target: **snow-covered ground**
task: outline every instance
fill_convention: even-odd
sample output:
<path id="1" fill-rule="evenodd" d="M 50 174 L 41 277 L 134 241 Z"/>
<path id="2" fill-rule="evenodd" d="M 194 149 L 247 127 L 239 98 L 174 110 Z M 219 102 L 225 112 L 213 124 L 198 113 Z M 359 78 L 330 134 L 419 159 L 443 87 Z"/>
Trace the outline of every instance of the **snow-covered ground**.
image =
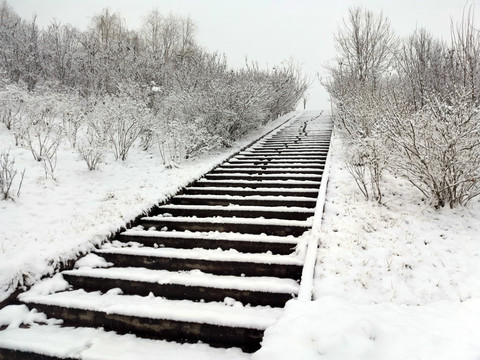
<path id="1" fill-rule="evenodd" d="M 301 359 L 358 360 L 435 359 L 480 360 L 480 204 L 477 198 L 466 208 L 434 210 L 422 201 L 421 194 L 406 181 L 387 174 L 384 181 L 384 205 L 364 201 L 344 166 L 340 142 L 336 139 L 333 143 L 333 153 L 315 275 L 315 300 L 311 302 L 290 300 L 281 319 L 266 331 L 262 349 L 253 356 L 255 360 Z"/>
<path id="2" fill-rule="evenodd" d="M 66 146 L 59 150 L 57 167 L 55 172 L 56 180 L 45 180 L 43 165 L 35 161 L 29 151 L 14 146 L 14 135 L 0 122 L 0 150 L 11 148 L 10 152 L 15 158 L 15 166 L 19 171 L 26 170 L 20 197 L 14 201 L 0 201 L 0 301 L 4 300 L 19 285 L 30 285 L 45 275 L 53 273 L 58 265 L 92 249 L 141 213 L 171 195 L 215 166 L 262 134 L 272 129 L 294 115 L 290 113 L 253 132 L 231 148 L 211 152 L 202 157 L 193 159 L 173 169 L 166 169 L 162 164 L 161 157 L 154 147 L 149 153 L 133 147 L 125 162 L 115 161 L 108 155 L 97 171 L 89 171 L 78 152 Z"/>

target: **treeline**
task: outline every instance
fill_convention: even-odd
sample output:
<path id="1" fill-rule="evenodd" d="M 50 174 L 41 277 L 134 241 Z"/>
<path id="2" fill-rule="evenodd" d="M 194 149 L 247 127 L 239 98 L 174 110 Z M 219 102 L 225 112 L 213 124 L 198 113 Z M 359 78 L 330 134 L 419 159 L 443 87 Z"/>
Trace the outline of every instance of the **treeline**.
<path id="1" fill-rule="evenodd" d="M 330 77 L 325 85 L 331 96 L 334 107 L 334 120 L 346 146 L 349 170 L 366 198 L 382 201 L 382 173 L 387 170 L 396 175 L 405 177 L 436 207 L 463 205 L 480 194 L 480 31 L 474 20 L 473 8 L 465 10 L 463 18 L 459 22 L 452 21 L 450 42 L 446 43 L 436 38 L 425 29 L 419 28 L 406 38 L 396 36 L 386 17 L 362 8 L 351 8 L 335 36 L 335 42 L 338 56 L 335 62 L 328 66 Z"/>
<path id="2" fill-rule="evenodd" d="M 290 61 L 269 69 L 260 69 L 254 62 L 243 69 L 230 69 L 225 56 L 205 51 L 195 42 L 196 25 L 191 19 L 173 15 L 164 15 L 154 10 L 144 16 L 141 28 L 137 30 L 129 29 L 121 15 L 106 9 L 92 17 L 88 27 L 85 31 L 54 21 L 46 28 L 40 29 L 34 18 L 30 20 L 21 19 L 5 1 L 0 6 L 0 118 L 14 134 L 18 145 L 29 148 L 37 160 L 47 162 L 51 152 L 67 139 L 72 147 L 78 148 L 90 168 L 95 169 L 106 151 L 113 151 L 117 158 L 125 159 L 132 144 L 138 140 L 143 148 L 158 147 L 166 163 L 182 160 L 217 146 L 227 146 L 253 128 L 294 109 L 308 86 L 301 70 Z M 49 145 L 43 146 L 35 143 L 39 136 Z"/>

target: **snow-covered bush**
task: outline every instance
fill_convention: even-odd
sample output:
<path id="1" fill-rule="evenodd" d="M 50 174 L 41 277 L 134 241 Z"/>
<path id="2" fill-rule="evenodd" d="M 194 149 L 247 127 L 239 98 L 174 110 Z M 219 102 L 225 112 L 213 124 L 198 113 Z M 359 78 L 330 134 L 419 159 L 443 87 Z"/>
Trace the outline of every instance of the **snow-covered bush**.
<path id="1" fill-rule="evenodd" d="M 0 154 L 0 189 L 3 199 L 13 198 L 12 189 L 13 184 L 18 172 L 14 166 L 15 160 L 10 154 L 10 150 L 3 150 Z M 25 172 L 25 168 L 20 176 L 16 193 L 16 197 L 19 197 L 21 189 L 23 182 Z"/>
<path id="2" fill-rule="evenodd" d="M 124 90 L 115 95 L 107 95 L 96 103 L 91 115 L 102 128 L 102 131 L 105 135 L 113 150 L 116 159 L 126 160 L 129 151 L 131 147 L 142 132 L 149 128 L 152 122 L 152 115 L 150 110 L 146 105 L 144 101 L 131 95 Z M 93 131 L 101 128 L 94 127 Z"/>
<path id="3" fill-rule="evenodd" d="M 84 124 L 83 131 L 78 140 L 77 149 L 81 156 L 84 160 L 89 170 L 97 170 L 108 148 L 108 142 L 103 124 L 94 117 L 94 113 L 87 113 L 86 117 L 87 123 Z"/>
<path id="4" fill-rule="evenodd" d="M 61 100 L 59 104 L 63 131 L 66 137 L 72 148 L 76 148 L 77 142 L 77 136 L 79 129 L 84 122 L 85 116 L 85 106 L 84 102 L 79 96 L 75 96 L 70 94 L 66 94 Z"/>
<path id="5" fill-rule="evenodd" d="M 370 182 L 374 199 L 381 201 L 380 181 L 383 168 L 405 177 L 436 207 L 463 205 L 480 193 L 479 179 L 480 157 L 480 129 L 478 88 L 480 83 L 480 40 L 471 9 L 458 25 L 452 25 L 452 43 L 450 48 L 430 35 L 426 30 L 420 29 L 397 46 L 386 19 L 381 15 L 376 17 L 369 11 L 357 8 L 350 10 L 348 16 L 335 39 L 338 52 L 337 64 L 329 67 L 331 77 L 325 84 L 333 100 L 335 124 L 347 147 L 348 168 L 365 197 L 370 198 L 368 186 Z"/>
<path id="6" fill-rule="evenodd" d="M 7 84 L 4 89 L 0 89 L 0 121 L 4 123 L 8 130 L 15 130 L 16 124 L 20 122 L 24 114 L 25 108 L 25 99 L 28 95 L 26 91 L 19 86 L 14 84 Z"/>
<path id="7" fill-rule="evenodd" d="M 374 200 L 381 203 L 382 199 L 381 179 L 383 172 L 387 166 L 390 150 L 382 127 L 382 117 L 378 105 L 379 97 L 367 87 L 356 85 L 357 89 L 350 89 L 348 94 L 341 97 L 336 111 L 333 116 L 337 133 L 342 137 L 346 153 L 347 169 L 354 179 L 360 190 L 367 200 Z"/>
<path id="8" fill-rule="evenodd" d="M 58 99 L 56 94 L 48 94 L 42 95 L 35 93 L 27 97 L 25 116 L 17 127 L 16 132 L 19 137 L 19 141 L 20 145 L 29 150 L 36 161 L 41 162 L 44 168 L 46 178 L 50 177 L 55 180 L 54 173 L 57 162 L 57 152 L 64 135 L 63 134 L 62 128 L 57 119 L 58 113 Z"/>
<path id="9" fill-rule="evenodd" d="M 424 108 L 408 116 L 399 116 L 400 111 L 396 111 L 394 106 L 390 107 L 385 124 L 385 130 L 391 142 L 397 150 L 394 154 L 395 169 L 405 177 L 427 197 L 431 200 L 435 207 L 463 205 L 480 193 L 480 110 L 478 104 L 472 101 L 472 96 L 470 92 L 455 92 L 449 96 L 432 94 L 425 102 Z"/>

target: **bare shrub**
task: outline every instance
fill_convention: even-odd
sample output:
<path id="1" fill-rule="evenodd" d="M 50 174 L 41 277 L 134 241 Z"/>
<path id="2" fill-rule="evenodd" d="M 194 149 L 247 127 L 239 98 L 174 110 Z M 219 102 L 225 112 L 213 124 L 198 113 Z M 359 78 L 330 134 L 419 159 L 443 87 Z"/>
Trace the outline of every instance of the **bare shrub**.
<path id="1" fill-rule="evenodd" d="M 0 121 L 4 123 L 8 130 L 15 130 L 17 123 L 21 121 L 24 114 L 25 106 L 25 99 L 28 95 L 26 91 L 22 89 L 18 86 L 13 84 L 7 84 L 4 90 L 0 91 Z"/>
<path id="2" fill-rule="evenodd" d="M 88 121 L 86 133 L 80 140 L 77 149 L 82 157 L 86 163 L 89 170 L 94 170 L 98 169 L 107 148 L 106 144 L 107 142 L 106 137 L 101 126 L 96 125 L 94 121 Z"/>
<path id="3" fill-rule="evenodd" d="M 108 141 L 112 147 L 116 159 L 126 160 L 129 150 L 141 133 L 150 126 L 151 120 L 151 113 L 144 102 L 125 92 L 121 91 L 118 95 L 108 95 L 98 102 L 93 111 L 93 116 L 99 123 L 102 127 Z"/>
<path id="4" fill-rule="evenodd" d="M 63 135 L 62 129 L 57 120 L 56 95 L 36 95 L 31 97 L 28 101 L 26 109 L 26 116 L 19 128 L 19 133 L 21 137 L 20 144 L 31 152 L 34 159 L 43 165 L 46 178 L 50 177 L 55 180 L 54 172 L 57 164 L 57 154 Z"/>
<path id="5" fill-rule="evenodd" d="M 392 104 L 386 112 L 385 130 L 391 142 L 398 149 L 395 159 L 396 169 L 405 177 L 431 201 L 435 207 L 463 205 L 480 193 L 480 115 L 478 105 L 473 100 L 470 92 L 457 92 L 447 95 L 431 95 L 425 101 L 425 106 L 418 112 L 405 116 Z"/>
<path id="6" fill-rule="evenodd" d="M 80 97 L 71 95 L 66 95 L 61 101 L 59 105 L 61 106 L 60 112 L 61 122 L 64 134 L 70 144 L 72 148 L 76 148 L 77 142 L 77 136 L 79 129 L 85 121 L 85 109 L 82 105 L 82 100 Z"/>
<path id="7" fill-rule="evenodd" d="M 12 194 L 12 187 L 15 179 L 18 173 L 14 166 L 15 164 L 15 160 L 10 154 L 10 150 L 3 150 L 0 154 L 0 190 L 2 194 L 3 199 L 14 198 Z M 20 176 L 20 181 L 19 181 L 16 193 L 16 197 L 19 197 L 25 173 L 25 168 Z"/>

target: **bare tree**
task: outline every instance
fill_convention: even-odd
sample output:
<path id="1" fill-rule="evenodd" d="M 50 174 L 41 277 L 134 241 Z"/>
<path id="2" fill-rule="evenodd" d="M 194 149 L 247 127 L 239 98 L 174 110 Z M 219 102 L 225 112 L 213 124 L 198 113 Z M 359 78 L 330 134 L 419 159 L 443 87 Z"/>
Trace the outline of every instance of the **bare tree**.
<path id="1" fill-rule="evenodd" d="M 470 93 L 473 101 L 480 101 L 480 29 L 476 26 L 474 8 L 472 4 L 468 9 L 465 10 L 461 21 L 456 24 L 452 22 L 452 31 L 451 29 L 452 44 L 451 73 L 456 85 L 457 83 Z"/>
<path id="2" fill-rule="evenodd" d="M 360 7 L 349 8 L 348 17 L 343 20 L 343 25 L 338 31 L 335 37 L 335 47 L 342 65 L 347 73 L 345 75 L 350 76 L 361 83 L 371 82 L 372 86 L 375 87 L 379 79 L 390 67 L 392 60 L 392 51 L 396 45 L 396 40 L 391 28 L 388 19 L 381 14 L 376 15 L 368 10 Z"/>
<path id="3" fill-rule="evenodd" d="M 376 113 L 376 108 L 371 106 L 377 101 L 386 77 L 393 63 L 393 55 L 397 45 L 397 41 L 390 26 L 388 19 L 381 14 L 377 15 L 363 8 L 357 7 L 349 9 L 348 16 L 344 20 L 335 37 L 335 45 L 338 55 L 335 64 L 327 67 L 331 76 L 324 84 L 334 103 L 334 120 L 347 148 L 349 165 L 348 169 L 354 178 L 359 188 L 367 199 L 382 201 L 381 180 L 382 172 L 385 167 L 385 140 L 379 127 L 379 118 Z"/>

